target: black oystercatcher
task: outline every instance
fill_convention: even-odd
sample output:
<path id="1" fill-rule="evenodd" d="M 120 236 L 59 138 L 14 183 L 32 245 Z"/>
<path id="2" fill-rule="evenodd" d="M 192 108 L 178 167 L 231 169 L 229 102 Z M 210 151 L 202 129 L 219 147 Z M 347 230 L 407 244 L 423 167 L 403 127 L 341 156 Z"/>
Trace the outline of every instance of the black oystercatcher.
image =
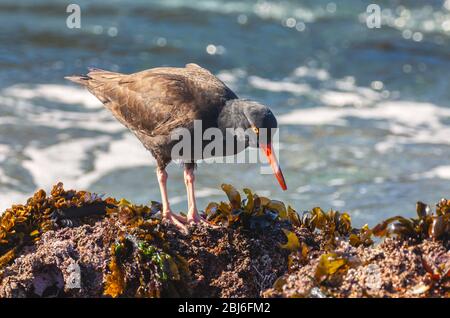
<path id="1" fill-rule="evenodd" d="M 163 218 L 183 228 L 185 222 L 205 222 L 198 214 L 195 200 L 194 183 L 194 174 L 195 162 L 199 159 L 192 154 L 188 160 L 183 160 L 184 168 L 184 178 L 186 186 L 189 206 L 187 218 L 172 213 L 169 203 L 166 184 L 168 175 L 165 168 L 172 159 L 171 152 L 176 141 L 172 140 L 171 135 L 176 129 L 184 128 L 192 130 L 195 120 L 201 120 L 203 130 L 213 127 L 225 132 L 227 128 L 253 129 L 257 136 L 260 130 L 269 129 L 268 138 L 260 138 L 256 145 L 263 149 L 283 190 L 287 189 L 283 175 L 272 150 L 271 137 L 277 125 L 276 119 L 269 108 L 256 102 L 240 99 L 221 81 L 207 70 L 195 64 L 187 64 L 185 68 L 160 67 L 143 71 L 129 75 L 97 69 L 90 69 L 87 75 L 65 77 L 67 79 L 83 85 L 105 105 L 121 123 L 131 130 L 157 160 L 157 175 L 162 198 L 163 209 L 162 214 Z M 240 150 L 234 150 L 234 154 Z M 245 147 L 249 146 L 247 141 Z"/>

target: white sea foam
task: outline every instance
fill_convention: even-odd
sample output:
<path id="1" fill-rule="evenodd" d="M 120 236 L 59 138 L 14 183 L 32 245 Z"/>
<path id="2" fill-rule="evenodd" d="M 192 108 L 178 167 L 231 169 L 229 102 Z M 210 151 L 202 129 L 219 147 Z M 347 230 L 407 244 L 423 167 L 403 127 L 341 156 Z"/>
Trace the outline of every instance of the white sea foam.
<path id="1" fill-rule="evenodd" d="M 383 9 L 382 12 L 381 19 L 382 25 L 386 25 L 392 28 L 402 31 L 402 36 L 407 40 L 411 40 L 419 42 L 423 40 L 425 34 L 442 34 L 447 35 L 450 30 L 450 26 L 448 22 L 450 19 L 450 13 L 448 9 L 448 1 L 444 1 L 442 7 L 438 6 L 434 7 L 430 5 L 413 7 L 408 7 L 403 5 L 399 5 L 396 7 Z M 365 11 L 358 16 L 361 23 L 366 24 L 367 18 L 367 13 Z"/>
<path id="2" fill-rule="evenodd" d="M 308 77 L 315 78 L 319 80 L 324 81 L 330 79 L 330 75 L 327 70 L 323 69 L 319 69 L 305 66 L 300 66 L 294 70 L 292 74 L 296 77 L 301 77 L 303 78 Z"/>
<path id="3" fill-rule="evenodd" d="M 103 108 L 101 103 L 84 88 L 73 87 L 66 85 L 41 84 L 36 86 L 24 85 L 16 85 L 0 91 L 0 105 L 17 116 L 5 116 L 0 119 L 0 124 L 13 124 L 20 125 L 28 122 L 35 125 L 46 126 L 59 129 L 78 128 L 78 129 L 97 130 L 105 132 L 118 132 L 126 129 L 114 119 L 109 111 Z M 62 110 L 58 108 L 49 108 L 44 104 L 55 102 L 55 101 L 72 105 L 80 105 L 95 111 L 80 112 L 75 109 L 71 110 Z"/>
<path id="4" fill-rule="evenodd" d="M 321 10 L 319 6 L 313 9 L 302 6 L 295 2 L 294 3 L 285 1 L 281 2 L 263 1 L 226 1 L 226 2 L 214 0 L 182 1 L 184 0 L 160 0 L 157 2 L 160 6 L 174 8 L 185 7 L 200 11 L 215 12 L 229 14 L 253 14 L 263 19 L 271 19 L 282 20 L 291 17 L 306 22 L 314 22 L 317 18 L 329 15 L 325 10 Z"/>
<path id="5" fill-rule="evenodd" d="M 361 107 L 365 106 L 370 99 L 362 98 L 361 94 L 358 94 L 354 92 L 327 91 L 320 94 L 320 101 L 325 104 L 329 106 L 341 107 L 348 106 Z"/>
<path id="6" fill-rule="evenodd" d="M 2 187 L 2 191 L 0 193 L 0 214 L 8 207 L 15 202 L 22 202 L 25 197 L 24 194 L 17 191 L 12 191 L 5 188 L 7 187 Z M 14 179 L 7 175 L 0 165 L 0 185 L 13 185 L 17 184 L 17 180 Z M 0 144 L 0 163 L 1 163 L 6 159 L 11 150 L 8 145 Z"/>
<path id="7" fill-rule="evenodd" d="M 347 106 L 358 107 L 363 107 L 372 105 L 376 102 L 384 99 L 383 93 L 370 88 L 357 86 L 353 77 L 347 77 L 339 79 L 335 79 L 331 78 L 327 70 L 304 66 L 296 68 L 289 76 L 277 81 L 256 76 L 249 76 L 248 81 L 251 86 L 257 89 L 278 93 L 289 93 L 295 96 L 308 96 L 311 100 L 316 100 L 318 104 L 323 104 L 328 106 L 341 107 Z M 308 83 L 311 78 L 318 81 L 319 86 L 313 89 Z"/>
<path id="8" fill-rule="evenodd" d="M 215 75 L 228 86 L 232 89 L 236 91 L 238 84 L 240 80 L 244 79 L 247 75 L 246 71 L 242 69 L 236 68 L 238 69 L 224 70 Z"/>
<path id="9" fill-rule="evenodd" d="M 347 113 L 345 110 L 347 109 L 335 109 L 327 107 L 318 107 L 314 108 L 302 109 L 278 116 L 277 120 L 279 124 L 284 125 L 322 125 L 326 124 L 341 125 L 345 125 L 346 121 L 345 118 Z"/>
<path id="10" fill-rule="evenodd" d="M 20 185 L 20 181 L 11 177 L 6 174 L 4 170 L 0 168 L 0 185 L 3 184 L 11 185 L 15 186 L 19 186 Z"/>
<path id="11" fill-rule="evenodd" d="M 337 179 L 333 179 L 328 182 L 328 186 L 334 187 L 337 186 L 341 186 L 345 184 L 346 182 L 346 180 L 342 178 L 335 178 Z"/>
<path id="12" fill-rule="evenodd" d="M 441 179 L 450 180 L 450 166 L 439 166 L 434 168 L 429 171 L 421 173 L 417 173 L 412 175 L 412 179 L 437 178 Z"/>
<path id="13" fill-rule="evenodd" d="M 274 81 L 266 79 L 256 76 L 250 76 L 248 79 L 250 84 L 255 88 L 261 89 L 273 92 L 286 92 L 298 95 L 304 94 L 311 91 L 310 86 L 306 84 L 302 84 L 285 81 Z"/>
<path id="14" fill-rule="evenodd" d="M 151 165 L 155 163 L 149 152 L 145 150 L 136 138 L 130 134 L 125 134 L 124 138 L 119 140 L 113 140 L 107 136 L 103 136 L 92 139 L 80 139 L 70 140 L 42 149 L 33 147 L 29 147 L 25 152 L 28 158 L 23 165 L 32 175 L 37 186 L 41 188 L 48 189 L 58 181 L 63 182 L 67 187 L 88 189 L 91 184 L 100 178 L 117 169 L 140 166 Z M 90 155 L 94 156 L 93 168 L 86 168 Z M 100 150 L 99 146 L 104 146 L 107 145 L 108 151 L 104 151 Z"/>
<path id="15" fill-rule="evenodd" d="M 9 208 L 14 204 L 24 204 L 26 200 L 31 194 L 26 194 L 21 192 L 15 191 L 2 191 L 0 194 L 0 215 L 8 208 Z"/>
<path id="16" fill-rule="evenodd" d="M 397 144 L 420 143 L 443 144 L 450 144 L 450 127 L 442 123 L 441 118 L 450 118 L 450 109 L 437 106 L 433 104 L 399 101 L 397 102 L 382 102 L 373 107 L 361 108 L 341 108 L 319 107 L 307 109 L 301 109 L 279 116 L 279 123 L 285 125 L 296 125 L 300 124 L 309 125 L 346 125 L 350 117 L 356 118 L 376 120 L 381 120 L 385 121 L 390 132 L 390 136 L 384 141 L 376 145 L 377 150 L 384 152 Z"/>
<path id="17" fill-rule="evenodd" d="M 0 123 L 21 126 L 45 126 L 55 128 L 59 133 L 58 143 L 45 147 L 31 142 L 23 151 L 19 164 L 30 172 L 36 186 L 48 190 L 56 181 L 63 181 L 67 187 L 88 189 L 96 181 L 118 169 L 154 164 L 154 160 L 134 136 L 127 132 L 97 100 L 93 97 L 85 89 L 66 85 L 43 84 L 35 86 L 23 85 L 16 85 L 0 91 L 0 104 L 6 116 L 0 118 Z M 376 145 L 377 151 L 384 152 L 399 144 L 418 143 L 435 143 L 450 144 L 450 128 L 441 121 L 450 117 L 450 109 L 442 108 L 432 104 L 401 101 L 395 102 L 385 100 L 381 93 L 370 88 L 356 86 L 354 78 L 333 79 L 326 70 L 302 66 L 293 71 L 289 76 L 278 81 L 257 76 L 249 76 L 244 70 L 238 69 L 219 72 L 219 78 L 232 87 L 240 85 L 241 81 L 248 81 L 249 86 L 274 93 L 287 93 L 296 96 L 306 95 L 316 101 L 319 107 L 296 110 L 277 117 L 280 125 L 350 125 L 349 119 L 356 118 L 371 120 L 370 124 L 388 130 L 389 134 L 384 140 Z M 21 202 L 32 193 L 22 193 L 12 190 L 2 190 L 0 201 L 0 208 L 5 208 L 15 202 Z M 449 167 L 439 167 L 417 177 L 450 179 Z M 9 146 L 0 144 L 0 163 L 9 157 L 13 155 Z M 3 171 L 0 164 L 0 182 L 13 185 L 15 181 Z M 61 103 L 81 107 L 48 108 L 54 101 Z M 198 193 L 199 197 L 219 194 L 208 188 Z M 89 132 L 89 134 L 71 135 L 70 128 Z M 312 77 L 320 85 L 314 88 L 306 83 Z M 298 188 L 299 192 L 308 191 L 308 188 Z M 330 181 L 330 185 L 338 184 L 338 180 Z M 185 199 L 184 195 L 175 201 Z"/>
<path id="18" fill-rule="evenodd" d="M 118 140 L 114 140 L 109 143 L 108 151 L 104 152 L 99 152 L 96 157 L 94 163 L 94 169 L 88 173 L 86 173 L 80 177 L 79 181 L 80 187 L 87 187 L 94 182 L 104 176 L 119 169 L 129 168 L 133 167 L 142 166 L 156 165 L 156 163 L 150 152 L 146 150 L 134 135 L 126 133 L 123 139 Z"/>
<path id="19" fill-rule="evenodd" d="M 296 192 L 301 193 L 306 193 L 310 191 L 311 191 L 312 187 L 313 186 L 307 185 L 306 186 L 302 186 L 297 188 L 296 191 Z"/>
<path id="20" fill-rule="evenodd" d="M 91 139 L 84 138 L 65 141 L 46 148 L 40 148 L 32 146 L 28 147 L 25 151 L 25 155 L 29 158 L 23 162 L 23 165 L 31 174 L 37 187 L 41 188 L 48 189 L 59 180 L 67 185 L 67 187 L 76 187 L 80 186 L 80 177 L 89 172 L 83 165 L 88 159 L 89 152 L 93 152 L 95 147 L 108 143 L 112 140 L 105 136 L 97 138 Z"/>
<path id="21" fill-rule="evenodd" d="M 149 152 L 141 145 L 137 139 L 115 120 L 108 110 L 104 109 L 99 101 L 83 88 L 73 87 L 66 85 L 42 84 L 38 85 L 17 85 L 0 90 L 0 104 L 6 116 L 0 117 L 0 124 L 10 124 L 18 127 L 50 127 L 57 130 L 58 142 L 49 146 L 43 146 L 39 143 L 33 141 L 31 136 L 28 144 L 21 151 L 17 164 L 29 172 L 36 188 L 50 189 L 56 182 L 61 181 L 69 188 L 89 189 L 90 185 L 117 169 L 140 166 L 153 165 L 154 160 Z M 1 163 L 11 157 L 16 155 L 8 145 L 0 144 L 0 183 L 6 186 L 19 186 L 19 181 L 6 174 Z M 16 202 L 22 202 L 33 193 L 23 193 L 9 189 L 1 189 L 0 208 L 3 209 Z M 75 107 L 56 108 L 48 107 L 54 101 L 74 106 Z M 82 106 L 85 111 L 75 106 Z M 40 128 L 35 128 L 38 133 Z"/>
<path id="22" fill-rule="evenodd" d="M 6 157 L 6 156 L 10 151 L 10 147 L 8 145 L 0 144 L 0 162 L 4 161 Z"/>
<path id="23" fill-rule="evenodd" d="M 28 147 L 23 154 L 28 157 L 21 165 L 29 171 L 37 188 L 42 188 L 48 191 L 58 181 L 63 182 L 67 188 L 89 189 L 90 185 L 101 178 L 118 169 L 133 167 L 154 165 L 155 161 L 150 154 L 133 135 L 126 133 L 123 139 L 113 140 L 107 135 L 92 139 L 78 139 L 65 141 L 46 148 Z M 2 191 L 0 198 L 0 212 L 14 203 L 23 202 L 33 193 L 22 193 L 15 191 Z M 16 179 L 7 176 L 0 168 L 0 182 L 12 185 L 18 185 Z M 85 166 L 89 159 L 89 155 L 94 155 L 93 168 Z M 106 151 L 95 148 L 107 145 Z"/>
<path id="24" fill-rule="evenodd" d="M 76 104 L 81 105 L 87 108 L 93 108 L 95 109 L 103 107 L 99 100 L 82 88 L 67 85 L 47 84 L 41 84 L 33 86 L 25 85 L 17 85 L 7 88 L 1 92 L 1 95 L 9 96 L 27 100 L 31 99 L 40 98 L 51 100 L 51 101 L 69 104 Z"/>

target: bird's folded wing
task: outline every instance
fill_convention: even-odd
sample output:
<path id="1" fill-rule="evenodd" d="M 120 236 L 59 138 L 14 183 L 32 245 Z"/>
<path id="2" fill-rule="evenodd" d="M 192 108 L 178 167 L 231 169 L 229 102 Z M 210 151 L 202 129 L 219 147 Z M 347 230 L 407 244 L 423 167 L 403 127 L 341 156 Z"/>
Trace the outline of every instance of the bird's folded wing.
<path id="1" fill-rule="evenodd" d="M 90 84 L 91 90 L 113 113 L 119 120 L 129 128 L 151 136 L 168 135 L 176 128 L 191 128 L 194 120 L 201 120 L 205 113 L 211 113 L 224 104 L 227 99 L 237 97 L 224 84 L 208 71 L 195 64 L 189 64 L 184 68 L 157 68 L 128 75 L 118 74 L 100 70 L 94 70 L 87 75 L 92 78 Z"/>
<path id="2" fill-rule="evenodd" d="M 120 84 L 130 98 L 125 100 L 122 106 L 122 113 L 127 114 L 138 128 L 153 136 L 164 135 L 168 135 L 173 129 L 184 127 L 188 129 L 195 119 L 200 119 L 197 110 L 195 97 L 191 90 L 190 84 L 184 76 L 175 74 L 159 73 L 150 73 L 143 76 L 133 76 L 131 80 L 126 78 Z"/>
<path id="3" fill-rule="evenodd" d="M 193 107 L 194 99 L 183 76 L 171 74 L 166 74 L 150 73 L 146 74 L 142 72 L 130 75 L 123 75 L 117 80 L 108 80 L 104 74 L 96 74 L 96 72 L 92 72 L 88 74 L 92 79 L 88 87 L 90 91 L 100 99 L 120 122 L 132 130 L 151 136 L 164 135 L 168 135 L 173 129 L 181 127 L 194 120 L 196 116 L 195 108 Z"/>

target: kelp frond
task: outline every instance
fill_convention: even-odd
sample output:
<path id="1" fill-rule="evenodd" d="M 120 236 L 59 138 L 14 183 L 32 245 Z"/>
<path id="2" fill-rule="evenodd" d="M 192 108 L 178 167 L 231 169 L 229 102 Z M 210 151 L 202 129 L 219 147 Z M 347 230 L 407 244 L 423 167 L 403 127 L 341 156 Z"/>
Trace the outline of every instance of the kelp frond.
<path id="1" fill-rule="evenodd" d="M 328 279 L 334 275 L 339 271 L 344 271 L 347 269 L 346 265 L 348 264 L 348 260 L 344 257 L 336 254 L 337 253 L 327 253 L 329 254 L 324 254 L 320 257 L 319 262 L 316 268 L 315 279 L 320 283 Z"/>
<path id="2" fill-rule="evenodd" d="M 372 232 L 375 236 L 382 237 L 388 237 L 395 236 L 404 239 L 416 239 L 418 240 L 427 238 L 438 239 L 448 239 L 450 232 L 450 200 L 442 199 L 436 206 L 436 213 L 432 212 L 429 206 L 421 202 L 417 203 L 416 208 L 417 218 L 407 218 L 400 216 L 391 217 L 375 226 L 372 230 Z"/>
<path id="3" fill-rule="evenodd" d="M 222 202 L 218 203 L 214 202 L 210 203 L 205 210 L 206 217 L 209 222 L 215 225 L 219 225 L 227 227 L 242 227 L 249 230 L 262 230 L 272 225 L 277 221 L 288 221 L 290 216 L 288 210 L 283 202 L 259 196 L 248 189 L 243 190 L 247 198 L 242 200 L 239 192 L 232 186 L 228 184 L 223 184 L 222 189 L 227 195 L 229 202 Z"/>
<path id="4" fill-rule="evenodd" d="M 110 271 L 110 272 L 105 278 L 105 284 L 104 295 L 110 296 L 114 298 L 118 297 L 124 292 L 125 286 L 124 276 L 120 267 L 118 264 L 117 259 L 116 252 L 117 246 L 111 246 L 111 260 L 108 266 Z"/>
<path id="5" fill-rule="evenodd" d="M 95 214 L 104 214 L 106 207 L 110 205 L 112 199 L 103 200 L 100 196 L 84 191 L 64 190 L 62 183 L 58 183 L 53 188 L 49 197 L 44 190 L 37 191 L 32 197 L 28 199 L 26 205 L 14 205 L 3 213 L 0 217 L 0 259 L 7 259 L 8 252 L 14 249 L 18 252 L 23 246 L 31 244 L 39 240 L 42 234 L 48 231 L 59 227 L 66 224 L 65 221 L 69 221 L 74 218 Z M 9 262 L 2 261 L 0 267 L 8 265 Z"/>
<path id="6" fill-rule="evenodd" d="M 64 190 L 61 182 L 53 187 L 49 197 L 42 189 L 38 191 L 23 205 L 14 205 L 0 216 L 0 270 L 12 262 L 23 246 L 33 244 L 39 240 L 43 233 L 64 226 L 74 226 L 78 220 L 84 222 L 101 217 L 107 217 L 114 221 L 119 230 L 117 240 L 111 247 L 111 259 L 108 266 L 109 272 L 105 277 L 104 294 L 113 297 L 125 296 L 154 297 L 178 295 L 179 288 L 190 274 L 187 262 L 184 258 L 172 252 L 160 219 L 157 213 L 161 211 L 161 204 L 152 201 L 150 205 L 135 205 L 124 199 L 118 201 L 112 198 L 103 199 L 101 196 L 85 191 Z M 431 239 L 436 240 L 448 240 L 450 232 L 450 200 L 442 199 L 436 206 L 434 212 L 424 203 L 418 201 L 416 211 L 418 217 L 410 218 L 395 216 L 381 222 L 371 229 L 367 224 L 360 228 L 353 228 L 349 213 L 332 210 L 326 212 L 318 207 L 300 214 L 291 207 L 280 201 L 261 196 L 248 189 L 244 189 L 242 194 L 229 184 L 223 184 L 222 189 L 228 198 L 228 202 L 211 202 L 205 210 L 205 217 L 212 224 L 232 228 L 239 228 L 249 231 L 261 232 L 271 227 L 277 227 L 286 239 L 280 238 L 279 247 L 289 252 L 288 261 L 288 271 L 294 270 L 308 263 L 312 255 L 320 258 L 313 279 L 320 287 L 331 282 L 353 265 L 347 255 L 336 254 L 335 250 L 339 243 L 345 242 L 355 247 L 362 246 L 367 247 L 374 244 L 374 237 L 396 237 L 400 239 L 417 240 Z M 437 265 L 424 258 L 423 266 L 433 280 L 439 282 L 450 276 L 450 266 Z M 316 234 L 320 239 L 313 242 L 304 240 L 302 232 Z M 281 286 L 284 279 L 278 279 L 276 285 Z M 319 249 L 322 255 L 317 255 Z"/>
<path id="7" fill-rule="evenodd" d="M 139 205 L 134 205 L 123 199 L 115 203 L 114 207 L 107 210 L 108 217 L 114 217 L 118 220 L 122 233 L 112 247 L 112 257 L 109 265 L 110 273 L 106 278 L 104 294 L 113 297 L 117 297 L 122 295 L 140 297 L 159 297 L 163 294 L 173 296 L 178 292 L 174 285 L 180 283 L 191 275 L 186 261 L 180 256 L 172 253 L 168 248 L 164 233 L 161 229 L 161 220 L 155 216 L 160 211 L 161 207 L 159 203 L 152 201 L 151 206 Z"/>

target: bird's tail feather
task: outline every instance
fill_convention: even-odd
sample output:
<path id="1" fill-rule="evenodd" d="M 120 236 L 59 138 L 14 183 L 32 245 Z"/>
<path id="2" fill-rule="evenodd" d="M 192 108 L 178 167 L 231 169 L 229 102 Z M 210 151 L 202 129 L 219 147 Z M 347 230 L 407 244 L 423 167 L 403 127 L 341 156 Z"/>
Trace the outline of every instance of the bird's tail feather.
<path id="1" fill-rule="evenodd" d="M 91 67 L 87 69 L 89 70 L 89 71 L 87 75 L 78 75 L 68 76 L 64 78 L 66 79 L 76 83 L 80 84 L 84 86 L 88 86 L 89 85 L 89 81 L 92 80 L 92 82 L 103 82 L 106 80 L 110 80 L 119 79 L 123 74 L 118 73 Z"/>
<path id="2" fill-rule="evenodd" d="M 74 76 L 70 76 L 64 77 L 64 78 L 71 81 L 85 86 L 86 85 L 87 85 L 89 80 L 92 79 L 92 78 L 87 75 L 72 75 Z"/>

